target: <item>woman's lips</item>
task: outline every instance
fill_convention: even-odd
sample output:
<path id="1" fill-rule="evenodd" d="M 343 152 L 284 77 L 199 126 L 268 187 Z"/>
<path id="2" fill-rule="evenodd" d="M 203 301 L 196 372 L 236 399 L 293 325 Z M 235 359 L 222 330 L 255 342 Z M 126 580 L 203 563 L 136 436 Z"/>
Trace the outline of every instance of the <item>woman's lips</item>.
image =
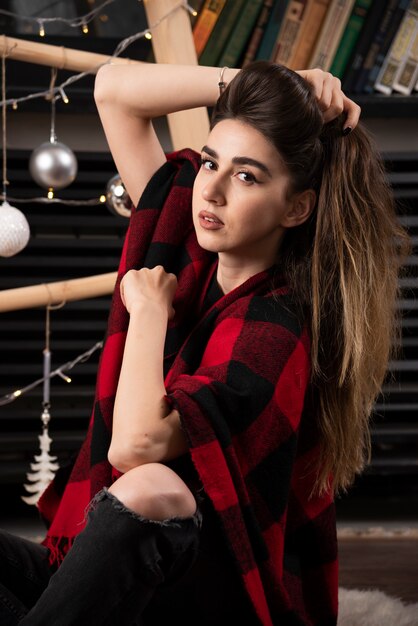
<path id="1" fill-rule="evenodd" d="M 198 216 L 200 225 L 204 228 L 210 230 L 216 230 L 221 229 L 224 225 L 222 221 L 213 214 L 209 212 L 205 211 L 201 211 Z"/>

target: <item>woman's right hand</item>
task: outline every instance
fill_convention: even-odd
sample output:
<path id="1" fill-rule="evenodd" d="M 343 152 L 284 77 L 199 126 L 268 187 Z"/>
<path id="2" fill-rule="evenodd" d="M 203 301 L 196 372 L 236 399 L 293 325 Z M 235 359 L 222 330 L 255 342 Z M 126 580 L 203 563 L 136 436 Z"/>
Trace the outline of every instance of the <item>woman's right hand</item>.
<path id="1" fill-rule="evenodd" d="M 174 315 L 174 310 L 172 304 L 177 286 L 177 279 L 175 275 L 171 273 L 167 273 L 162 266 L 156 266 L 152 269 L 144 268 L 137 270 L 131 270 L 126 273 L 120 284 L 120 292 L 122 301 L 128 312 L 131 314 L 135 308 L 152 307 L 156 306 L 167 312 L 168 319 L 172 319 Z"/>

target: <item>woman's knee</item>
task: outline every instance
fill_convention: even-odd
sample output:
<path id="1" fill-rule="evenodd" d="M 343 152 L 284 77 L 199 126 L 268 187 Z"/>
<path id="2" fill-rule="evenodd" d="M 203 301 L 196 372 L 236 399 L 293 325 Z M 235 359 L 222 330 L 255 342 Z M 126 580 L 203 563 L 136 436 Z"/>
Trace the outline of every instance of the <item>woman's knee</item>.
<path id="1" fill-rule="evenodd" d="M 132 469 L 124 474 L 109 488 L 110 492 L 120 500 L 123 504 L 137 513 L 149 519 L 164 520 L 173 517 L 180 517 L 185 518 L 193 516 L 197 509 L 196 501 L 191 491 L 178 475 L 165 465 L 158 463 L 149 463 Z"/>

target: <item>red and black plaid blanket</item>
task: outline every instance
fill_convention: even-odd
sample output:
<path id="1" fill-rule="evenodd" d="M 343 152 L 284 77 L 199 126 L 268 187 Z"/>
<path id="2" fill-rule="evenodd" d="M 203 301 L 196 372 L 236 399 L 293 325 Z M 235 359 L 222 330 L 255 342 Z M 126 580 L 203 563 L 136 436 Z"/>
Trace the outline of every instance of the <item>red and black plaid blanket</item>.
<path id="1" fill-rule="evenodd" d="M 91 498 L 104 486 L 109 486 L 117 475 L 106 459 L 110 442 L 113 406 L 129 318 L 119 296 L 119 282 L 128 269 L 161 265 L 178 276 L 178 287 L 174 303 L 176 314 L 168 328 L 164 359 L 168 400 L 179 410 L 194 464 L 205 491 L 213 505 L 260 625 L 335 626 L 337 609 L 337 554 L 334 507 L 331 495 L 309 498 L 315 476 L 313 466 L 318 452 L 314 397 L 310 384 L 310 345 L 307 324 L 297 314 L 284 279 L 275 268 L 258 274 L 217 301 L 205 314 L 199 316 L 205 292 L 216 265 L 216 256 L 201 249 L 196 240 L 191 213 L 192 188 L 200 157 L 190 149 L 171 154 L 149 183 L 132 215 L 123 249 L 104 347 L 100 360 L 95 401 L 87 435 L 69 478 L 60 473 L 39 501 L 39 510 L 50 526 L 44 543 L 51 551 L 51 561 L 60 563 L 84 524 L 84 512 Z"/>

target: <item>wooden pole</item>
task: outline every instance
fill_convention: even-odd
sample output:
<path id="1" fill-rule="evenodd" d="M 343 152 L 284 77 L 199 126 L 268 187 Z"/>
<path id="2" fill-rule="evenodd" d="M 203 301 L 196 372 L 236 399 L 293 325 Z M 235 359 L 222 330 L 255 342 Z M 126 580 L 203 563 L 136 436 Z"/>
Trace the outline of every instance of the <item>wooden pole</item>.
<path id="1" fill-rule="evenodd" d="M 194 65 L 198 63 L 189 16 L 185 10 L 177 10 L 167 19 L 163 21 L 152 32 L 152 42 L 156 63 L 162 63 L 186 65 Z M 189 147 L 199 151 L 206 142 L 209 131 L 209 120 L 206 108 L 199 108 L 175 113 L 168 117 L 168 121 L 174 149 L 182 147 Z M 175 7 L 179 5 L 179 0 L 144 0 L 144 6 L 149 24 L 154 24 Z"/>
<path id="2" fill-rule="evenodd" d="M 95 74 L 99 66 L 107 62 L 110 57 L 106 55 L 42 43 L 29 41 L 0 35 L 0 55 L 7 53 L 9 58 L 14 60 L 37 64 L 77 72 L 87 72 Z M 138 64 L 142 62 L 122 57 L 114 57 L 111 63 L 126 64 Z"/>
<path id="3" fill-rule="evenodd" d="M 117 276 L 117 272 L 114 272 L 105 274 L 56 282 L 42 284 L 0 291 L 0 312 L 58 304 L 64 302 L 85 299 L 112 294 L 114 289 Z"/>

